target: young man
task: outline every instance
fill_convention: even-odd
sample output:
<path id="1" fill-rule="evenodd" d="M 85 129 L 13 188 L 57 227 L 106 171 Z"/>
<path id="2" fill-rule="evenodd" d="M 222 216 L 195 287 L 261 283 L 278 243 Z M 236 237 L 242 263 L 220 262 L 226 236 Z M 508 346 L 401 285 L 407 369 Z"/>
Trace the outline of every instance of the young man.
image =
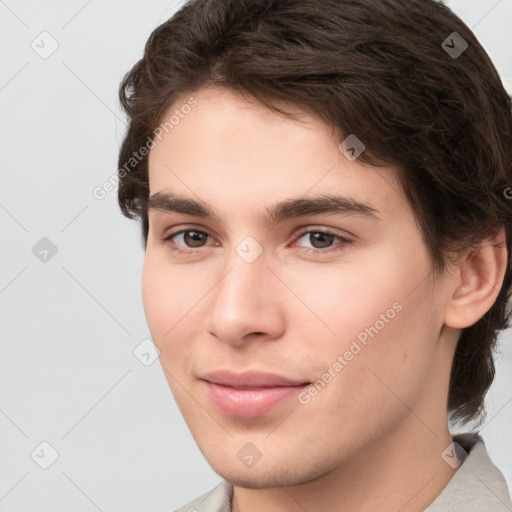
<path id="1" fill-rule="evenodd" d="M 512 219 L 512 104 L 491 61 L 469 28 L 444 5 L 432 0 L 194 0 L 151 34 L 142 58 L 124 78 L 119 95 L 131 122 L 119 156 L 119 202 L 124 215 L 142 220 L 145 254 L 142 289 L 146 317 L 168 382 L 190 431 L 211 467 L 224 479 L 217 488 L 179 509 L 188 512 L 394 511 L 511 511 L 506 481 L 489 458 L 479 433 L 451 434 L 448 421 L 483 420 L 484 397 L 494 377 L 493 351 L 498 333 L 507 326 L 511 279 L 510 250 Z"/>

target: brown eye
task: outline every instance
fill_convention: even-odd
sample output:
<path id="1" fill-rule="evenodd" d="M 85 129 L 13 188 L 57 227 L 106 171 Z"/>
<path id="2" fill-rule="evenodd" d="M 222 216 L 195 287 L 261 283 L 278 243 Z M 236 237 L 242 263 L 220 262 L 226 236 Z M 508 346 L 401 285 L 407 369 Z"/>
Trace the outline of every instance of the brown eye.
<path id="1" fill-rule="evenodd" d="M 183 253 L 188 253 L 195 252 L 193 248 L 201 248 L 204 244 L 209 236 L 206 232 L 189 228 L 190 229 L 185 229 L 172 233 L 165 237 L 162 241 L 168 244 L 171 250 Z M 182 241 L 175 242 L 175 239 L 177 239 L 182 236 Z M 179 246 L 191 249 L 192 250 L 180 249 Z"/>
<path id="2" fill-rule="evenodd" d="M 187 246 L 192 247 L 201 247 L 202 242 L 209 236 L 205 233 L 195 230 L 188 230 L 182 232 L 183 236 L 183 240 Z"/>
<path id="3" fill-rule="evenodd" d="M 336 237 L 335 235 L 331 235 L 323 232 L 308 232 L 309 240 L 312 244 L 314 248 L 319 249 L 325 248 L 331 245 Z"/>
<path id="4" fill-rule="evenodd" d="M 352 241 L 348 239 L 327 231 L 315 230 L 311 230 L 307 231 L 303 231 L 297 240 L 308 237 L 307 239 L 312 246 L 312 248 L 306 248 L 304 252 L 308 253 L 318 254 L 331 253 L 329 252 L 344 250 L 345 247 L 353 243 Z M 337 239 L 339 242 L 334 244 L 332 243 Z"/>

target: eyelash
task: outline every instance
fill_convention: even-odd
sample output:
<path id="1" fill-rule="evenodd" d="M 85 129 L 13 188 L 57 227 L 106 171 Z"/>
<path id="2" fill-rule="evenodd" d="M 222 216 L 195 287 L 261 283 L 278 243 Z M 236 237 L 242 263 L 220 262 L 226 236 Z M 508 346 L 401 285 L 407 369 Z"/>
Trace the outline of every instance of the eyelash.
<path id="1" fill-rule="evenodd" d="M 353 244 L 353 241 L 349 239 L 328 231 L 322 230 L 309 229 L 303 231 L 297 235 L 297 239 L 301 238 L 305 235 L 311 233 L 320 233 L 328 236 L 332 236 L 338 239 L 340 243 L 334 245 L 333 248 L 323 249 L 317 249 L 305 248 L 304 253 L 307 254 L 324 254 L 344 250 L 346 246 Z M 181 254 L 190 254 L 199 252 L 195 249 L 191 249 L 185 250 L 176 248 L 173 244 L 172 239 L 180 234 L 192 231 L 209 236 L 211 236 L 206 232 L 189 226 L 188 228 L 173 232 L 164 237 L 160 242 L 167 244 L 171 251 Z M 337 247 L 341 245 L 341 248 Z"/>

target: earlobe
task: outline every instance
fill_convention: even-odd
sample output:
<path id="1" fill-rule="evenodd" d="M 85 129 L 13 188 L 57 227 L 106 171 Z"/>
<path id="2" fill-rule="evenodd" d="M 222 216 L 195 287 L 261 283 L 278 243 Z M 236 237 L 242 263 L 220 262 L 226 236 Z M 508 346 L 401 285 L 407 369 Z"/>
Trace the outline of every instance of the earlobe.
<path id="1" fill-rule="evenodd" d="M 453 276 L 451 289 L 453 291 L 446 308 L 445 317 L 445 325 L 457 329 L 463 329 L 476 323 L 494 304 L 501 288 L 506 270 L 507 262 L 507 254 L 504 229 L 502 228 L 496 238 L 485 240 L 478 249 L 469 251 L 461 265 L 459 271 Z"/>

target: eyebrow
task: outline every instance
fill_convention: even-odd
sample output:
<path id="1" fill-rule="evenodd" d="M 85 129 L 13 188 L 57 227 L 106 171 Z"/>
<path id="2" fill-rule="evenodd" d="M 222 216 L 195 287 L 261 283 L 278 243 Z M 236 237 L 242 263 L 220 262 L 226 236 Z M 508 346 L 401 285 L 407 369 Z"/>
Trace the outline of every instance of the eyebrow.
<path id="1" fill-rule="evenodd" d="M 304 197 L 287 199 L 269 206 L 259 220 L 265 224 L 272 225 L 289 219 L 318 214 L 334 214 L 357 215 L 374 220 L 381 220 L 376 209 L 367 203 L 356 200 L 350 197 L 338 195 L 322 195 L 315 197 Z M 147 205 L 148 211 L 159 211 L 180 213 L 221 222 L 221 218 L 217 215 L 207 203 L 171 193 L 158 192 L 148 198 Z"/>

